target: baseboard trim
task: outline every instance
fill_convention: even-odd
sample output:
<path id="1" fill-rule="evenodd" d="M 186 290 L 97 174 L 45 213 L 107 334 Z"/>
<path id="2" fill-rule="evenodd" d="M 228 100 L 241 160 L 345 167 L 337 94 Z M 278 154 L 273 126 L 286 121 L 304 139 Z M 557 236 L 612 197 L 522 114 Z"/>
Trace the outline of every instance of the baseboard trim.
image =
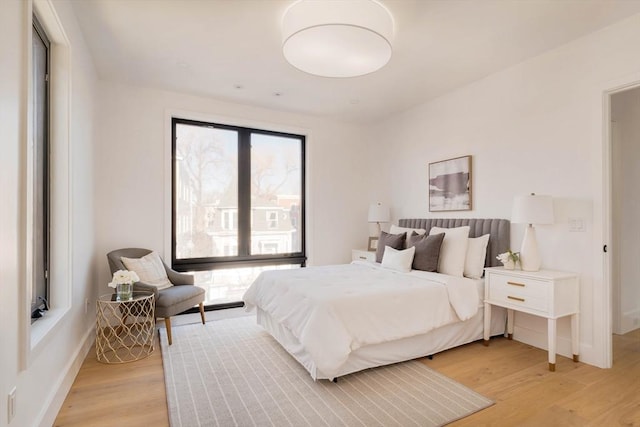
<path id="1" fill-rule="evenodd" d="M 95 339 L 95 328 L 91 327 L 85 334 L 82 339 L 80 344 L 76 350 L 74 355 L 65 367 L 64 372 L 59 378 L 55 386 L 55 392 L 50 395 L 50 399 L 43 405 L 43 409 L 38 418 L 39 420 L 36 425 L 43 427 L 49 427 L 54 425 L 56 418 L 73 383 Z"/>
<path id="2" fill-rule="evenodd" d="M 548 340 L 547 331 L 541 331 L 515 325 L 513 339 L 520 342 L 548 351 Z M 593 345 L 580 342 L 580 361 L 597 367 L 605 368 L 597 363 L 597 357 Z M 573 357 L 570 337 L 558 336 L 556 342 L 557 354 L 572 359 Z"/>
<path id="3" fill-rule="evenodd" d="M 634 309 L 636 310 L 631 310 L 623 313 L 621 317 L 619 335 L 623 335 L 636 329 L 640 327 L 640 309 Z"/>

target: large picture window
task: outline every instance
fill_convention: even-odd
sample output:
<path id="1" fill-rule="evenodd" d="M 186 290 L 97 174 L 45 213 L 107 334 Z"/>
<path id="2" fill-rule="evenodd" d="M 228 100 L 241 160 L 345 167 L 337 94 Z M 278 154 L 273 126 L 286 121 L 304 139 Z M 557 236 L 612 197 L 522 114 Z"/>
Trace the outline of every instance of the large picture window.
<path id="1" fill-rule="evenodd" d="M 240 301 L 242 294 L 261 270 L 277 268 L 294 268 L 303 266 L 306 259 L 304 241 L 304 158 L 305 136 L 220 124 L 172 118 L 172 183 L 172 260 L 173 268 L 179 271 L 194 272 L 196 284 L 207 289 L 207 305 L 226 304 Z"/>

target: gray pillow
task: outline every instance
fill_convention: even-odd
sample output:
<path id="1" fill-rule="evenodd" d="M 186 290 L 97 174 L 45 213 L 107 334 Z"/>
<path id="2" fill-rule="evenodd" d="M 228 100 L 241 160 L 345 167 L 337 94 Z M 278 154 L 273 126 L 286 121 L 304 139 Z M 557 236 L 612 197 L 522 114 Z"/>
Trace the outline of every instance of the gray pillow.
<path id="1" fill-rule="evenodd" d="M 437 270 L 441 246 L 445 236 L 445 233 L 430 235 L 423 234 L 419 235 L 414 232 L 409 237 L 407 243 L 407 247 L 415 246 L 415 252 L 412 269 L 433 272 L 437 272 Z"/>
<path id="2" fill-rule="evenodd" d="M 376 252 L 376 262 L 380 263 L 382 260 L 384 254 L 385 246 L 389 246 L 395 249 L 401 250 L 404 249 L 404 245 L 406 237 L 406 232 L 399 234 L 391 234 L 381 231 Z"/>

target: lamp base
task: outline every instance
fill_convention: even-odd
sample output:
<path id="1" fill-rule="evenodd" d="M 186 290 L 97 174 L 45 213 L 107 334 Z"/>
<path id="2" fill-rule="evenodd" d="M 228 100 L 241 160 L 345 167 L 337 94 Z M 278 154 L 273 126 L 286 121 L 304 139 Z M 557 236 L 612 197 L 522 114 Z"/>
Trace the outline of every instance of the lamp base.
<path id="1" fill-rule="evenodd" d="M 541 263 L 535 230 L 530 223 L 525 230 L 525 233 L 520 252 L 520 263 L 523 271 L 536 271 L 540 270 Z"/>

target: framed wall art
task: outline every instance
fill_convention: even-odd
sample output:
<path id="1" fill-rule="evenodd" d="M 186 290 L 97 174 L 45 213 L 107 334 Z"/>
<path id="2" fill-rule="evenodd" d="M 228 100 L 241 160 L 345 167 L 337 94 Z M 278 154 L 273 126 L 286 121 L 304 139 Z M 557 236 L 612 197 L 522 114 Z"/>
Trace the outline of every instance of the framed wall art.
<path id="1" fill-rule="evenodd" d="M 429 164 L 429 212 L 435 212 L 472 210 L 472 192 L 471 155 L 456 158 L 430 163 Z"/>
<path id="2" fill-rule="evenodd" d="M 377 236 L 373 237 L 372 235 L 370 238 L 369 236 L 367 250 L 370 251 L 375 251 L 377 250 L 379 237 Z"/>

